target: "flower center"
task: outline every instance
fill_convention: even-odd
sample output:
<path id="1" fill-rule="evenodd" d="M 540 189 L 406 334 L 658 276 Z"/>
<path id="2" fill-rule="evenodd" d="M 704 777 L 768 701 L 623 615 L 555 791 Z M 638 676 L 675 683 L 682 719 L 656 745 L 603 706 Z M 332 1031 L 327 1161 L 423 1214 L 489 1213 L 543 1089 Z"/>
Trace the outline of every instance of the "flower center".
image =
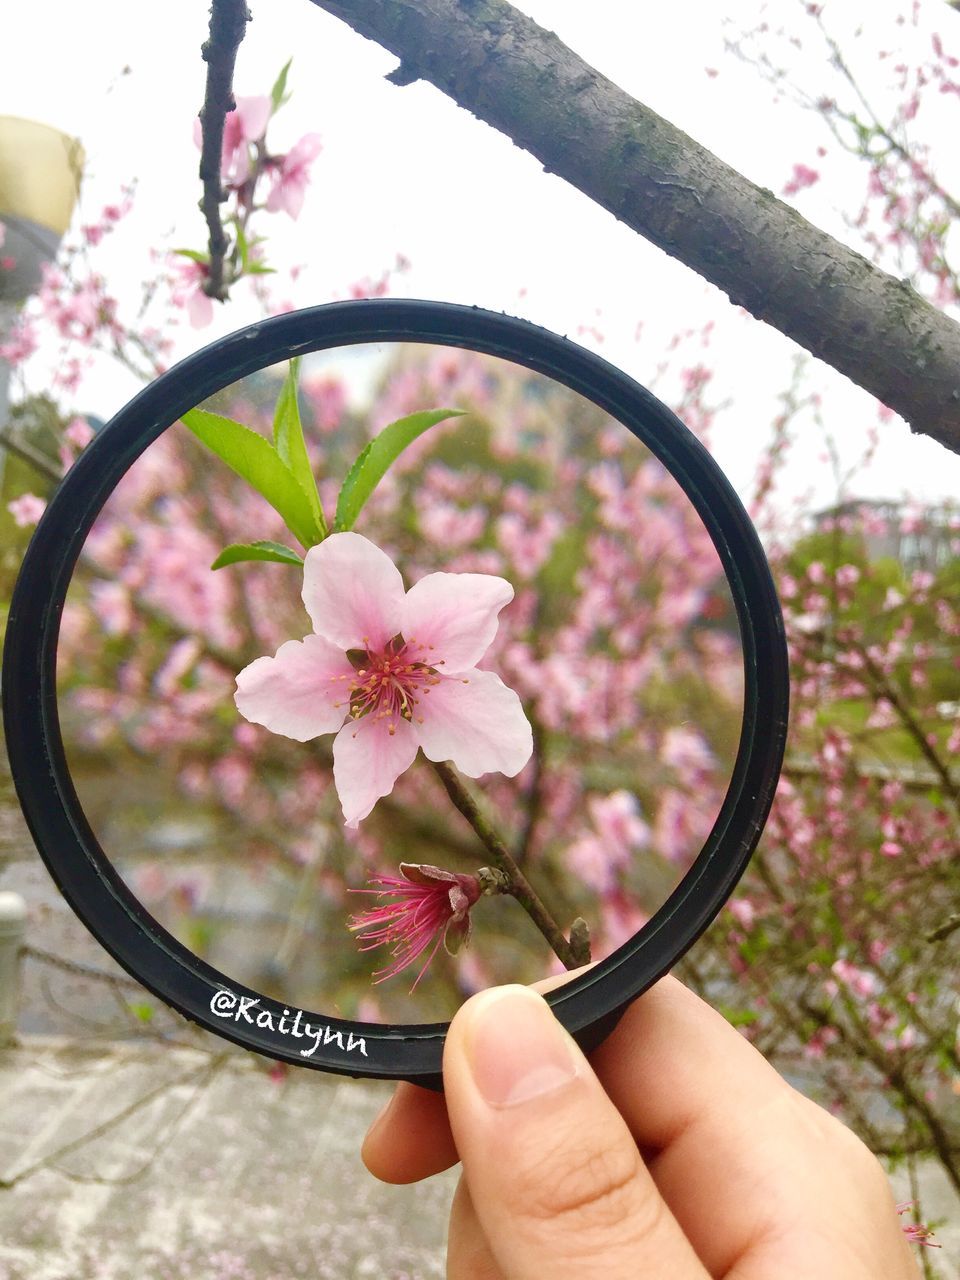
<path id="1" fill-rule="evenodd" d="M 422 695 L 439 682 L 441 678 L 436 669 L 418 658 L 419 647 L 397 635 L 380 651 L 366 649 L 349 651 L 348 656 L 356 671 L 355 681 L 350 688 L 350 717 L 355 720 L 368 715 L 387 721 L 388 732 L 393 735 L 400 720 L 424 722 L 416 711 Z"/>

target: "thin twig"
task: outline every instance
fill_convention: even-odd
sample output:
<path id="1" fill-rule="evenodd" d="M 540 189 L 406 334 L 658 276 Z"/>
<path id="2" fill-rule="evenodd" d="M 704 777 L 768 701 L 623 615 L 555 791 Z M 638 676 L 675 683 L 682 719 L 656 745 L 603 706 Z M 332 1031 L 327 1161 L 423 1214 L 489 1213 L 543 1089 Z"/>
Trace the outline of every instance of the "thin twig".
<path id="1" fill-rule="evenodd" d="M 942 941 L 958 930 L 960 930 L 960 911 L 952 914 L 938 926 L 930 931 L 925 935 L 927 941 L 931 942 Z"/>
<path id="2" fill-rule="evenodd" d="M 199 175 L 204 186 L 200 207 L 207 222 L 209 255 L 208 274 L 202 289 L 209 297 L 224 300 L 227 294 L 224 266 L 229 243 L 220 214 L 220 205 L 226 197 L 221 183 L 221 164 L 225 117 L 235 106 L 232 84 L 236 55 L 250 17 L 245 0 L 211 0 L 209 39 L 202 46 L 201 53 L 208 66 L 204 102 L 200 115 L 202 126 L 202 143 Z"/>
<path id="3" fill-rule="evenodd" d="M 143 985 L 135 979 L 124 973 L 115 973 L 93 965 L 72 961 L 46 950 L 29 945 L 24 945 L 19 952 L 23 957 L 46 964 L 78 977 L 104 981 L 114 985 L 122 985 L 143 992 Z"/>
<path id="4" fill-rule="evenodd" d="M 874 660 L 865 647 L 858 646 L 858 654 L 862 661 L 874 693 L 888 701 L 899 717 L 902 724 L 913 739 L 920 752 L 936 775 L 944 791 L 956 809 L 960 812 L 960 787 L 952 776 L 949 769 L 930 742 L 924 729 L 899 691 Z"/>
<path id="5" fill-rule="evenodd" d="M 530 854 L 537 825 L 543 810 L 543 789 L 544 775 L 545 735 L 538 721 L 534 718 L 531 723 L 533 739 L 533 763 L 532 776 L 527 796 L 527 811 L 525 824 L 520 837 L 518 848 L 518 860 L 525 861 Z"/>
<path id="6" fill-rule="evenodd" d="M 433 762 L 432 766 L 455 806 L 470 824 L 500 870 L 508 877 L 510 893 L 526 911 L 567 969 L 575 968 L 584 962 L 578 955 L 518 866 L 513 856 L 485 816 L 453 767 L 448 763 Z"/>

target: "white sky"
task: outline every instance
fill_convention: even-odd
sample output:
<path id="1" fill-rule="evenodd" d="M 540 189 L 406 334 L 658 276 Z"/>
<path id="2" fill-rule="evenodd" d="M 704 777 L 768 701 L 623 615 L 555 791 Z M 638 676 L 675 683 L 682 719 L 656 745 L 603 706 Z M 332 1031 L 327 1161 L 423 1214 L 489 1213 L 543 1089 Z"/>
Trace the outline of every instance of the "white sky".
<path id="1" fill-rule="evenodd" d="M 262 222 L 271 262 L 308 264 L 290 297 L 299 306 L 343 296 L 354 279 L 378 275 L 401 251 L 413 264 L 393 289 L 397 295 L 443 298 L 513 312 L 596 346 L 584 327 L 602 331 L 601 353 L 641 380 L 652 380 L 673 334 L 717 321 L 710 349 L 692 348 L 685 364 L 704 359 L 716 369 L 715 398 L 732 402 L 715 429 L 713 451 L 741 492 L 746 493 L 798 348 L 776 332 L 738 311 L 693 272 L 662 254 L 427 84 L 397 89 L 383 79 L 396 60 L 305 0 L 251 0 L 254 19 L 240 53 L 235 87 L 240 94 L 266 93 L 282 63 L 295 55 L 289 85 L 295 95 L 271 127 L 272 144 L 282 149 L 310 129 L 321 133 L 325 143 L 301 219 L 269 214 Z M 7 13 L 0 45 L 0 112 L 44 120 L 83 139 L 89 162 L 79 218 L 90 221 L 132 176 L 139 178 L 138 207 L 104 260 L 121 296 L 132 300 L 149 267 L 149 246 L 205 247 L 191 123 L 202 101 L 207 5 L 194 0 L 167 0 L 161 7 L 101 0 L 92 8 L 57 0 L 34 0 Z M 760 184 L 780 192 L 796 161 L 817 165 L 816 146 L 828 140 L 814 117 L 784 102 L 777 106 L 755 71 L 725 54 L 723 21 L 714 0 L 674 0 L 667 6 L 607 0 L 520 0 L 519 7 L 556 32 L 589 62 Z M 873 466 L 852 485 L 857 494 L 941 499 L 960 493 L 960 459 L 892 421 Z M 872 0 L 868 10 L 847 0 L 826 0 L 825 19 L 840 34 L 856 19 L 872 24 L 861 41 L 865 80 L 882 95 L 886 70 L 869 50 L 917 41 L 929 48 L 929 30 L 939 29 L 949 45 L 960 45 L 960 18 L 941 0 L 921 0 L 921 32 L 892 26 L 893 0 Z M 812 361 L 810 384 L 823 392 L 823 419 L 842 441 L 845 458 L 857 458 L 877 412 L 873 399 L 824 366 Z M 856 209 L 866 174 L 839 159 L 822 163 L 824 181 L 796 198 L 803 213 L 834 234 L 847 235 L 838 208 Z M 813 90 L 828 86 L 829 70 L 798 0 L 739 0 L 736 23 L 746 28 L 762 8 L 774 27 L 783 20 L 809 37 L 809 52 L 796 55 L 800 73 Z M 833 501 L 835 491 L 819 431 L 809 423 L 786 480 L 790 495 L 808 494 L 813 507 Z M 929 126 L 939 141 L 945 179 L 960 188 L 959 100 L 934 102 Z M 119 369 L 104 369 L 87 383 L 78 407 L 108 418 L 136 387 Z M 182 330 L 181 355 L 257 316 L 243 285 L 207 331 Z"/>

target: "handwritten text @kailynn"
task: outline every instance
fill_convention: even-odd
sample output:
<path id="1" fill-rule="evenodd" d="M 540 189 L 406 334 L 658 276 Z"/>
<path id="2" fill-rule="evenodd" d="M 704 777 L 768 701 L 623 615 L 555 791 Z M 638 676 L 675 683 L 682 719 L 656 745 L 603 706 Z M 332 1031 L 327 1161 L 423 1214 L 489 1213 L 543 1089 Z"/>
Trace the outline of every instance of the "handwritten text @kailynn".
<path id="1" fill-rule="evenodd" d="M 284 1008 L 282 1014 L 259 1008 L 259 998 L 239 996 L 225 988 L 214 993 L 210 1001 L 210 1009 L 216 1017 L 245 1023 L 297 1039 L 304 1039 L 313 1042 L 299 1050 L 301 1056 L 310 1058 L 322 1044 L 324 1047 L 333 1044 L 343 1052 L 358 1050 L 364 1056 L 368 1056 L 364 1038 L 347 1031 L 344 1044 L 344 1033 L 329 1026 L 315 1026 L 303 1020 L 303 1011 Z"/>

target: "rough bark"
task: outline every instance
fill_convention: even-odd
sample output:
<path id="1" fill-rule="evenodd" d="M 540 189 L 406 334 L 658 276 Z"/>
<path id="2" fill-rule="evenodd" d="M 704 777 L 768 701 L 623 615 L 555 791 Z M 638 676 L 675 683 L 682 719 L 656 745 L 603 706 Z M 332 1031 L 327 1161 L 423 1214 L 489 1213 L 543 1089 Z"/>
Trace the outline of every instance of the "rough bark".
<path id="1" fill-rule="evenodd" d="M 909 284 L 890 276 L 816 227 L 766 189 L 759 188 L 581 60 L 557 38 L 503 0 L 311 0 L 399 57 L 401 66 L 388 78 L 401 85 L 423 78 L 528 151 L 623 222 L 724 290 L 733 302 L 773 326 L 859 384 L 921 432 L 960 453 L 960 326 L 919 296 Z"/>
<path id="2" fill-rule="evenodd" d="M 244 0 L 213 0 L 210 13 L 209 38 L 202 47 L 201 54 L 208 65 L 204 103 L 200 112 L 202 124 L 202 147 L 199 173 L 204 191 L 200 206 L 207 223 L 209 254 L 208 274 L 202 285 L 208 296 L 221 300 L 226 299 L 228 284 L 225 278 L 225 256 L 229 247 L 229 240 L 221 220 L 220 205 L 226 198 L 221 179 L 221 158 L 226 114 L 235 108 L 232 84 L 237 50 L 243 39 L 250 16 Z"/>

